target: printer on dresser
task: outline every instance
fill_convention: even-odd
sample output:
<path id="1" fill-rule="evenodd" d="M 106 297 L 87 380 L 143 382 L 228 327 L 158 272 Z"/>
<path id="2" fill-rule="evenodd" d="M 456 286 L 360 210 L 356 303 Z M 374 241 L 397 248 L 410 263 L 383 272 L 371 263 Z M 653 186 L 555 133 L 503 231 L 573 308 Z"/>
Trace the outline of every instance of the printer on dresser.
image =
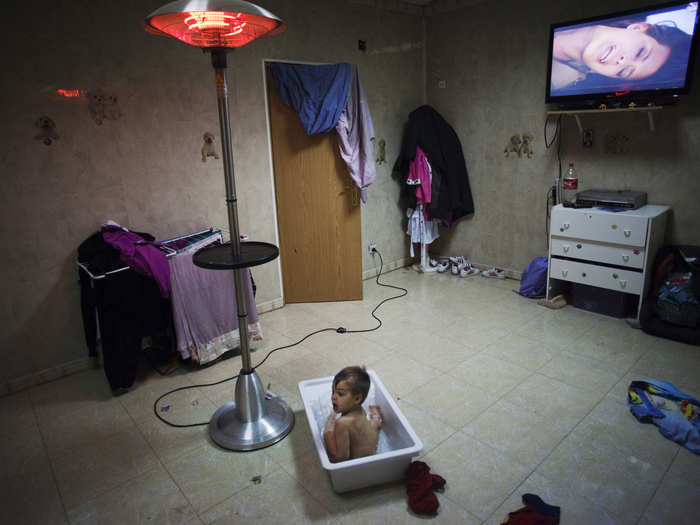
<path id="1" fill-rule="evenodd" d="M 648 290 L 652 277 L 651 272 L 657 250 L 663 245 L 667 218 L 670 207 L 661 205 L 645 205 L 633 210 L 618 211 L 596 208 L 569 208 L 560 204 L 552 207 L 549 244 L 549 264 L 547 282 L 547 299 L 571 290 L 573 284 L 573 288 L 585 289 L 589 286 L 599 288 L 608 299 L 613 296 L 632 304 L 631 321 L 638 325 L 642 302 Z"/>

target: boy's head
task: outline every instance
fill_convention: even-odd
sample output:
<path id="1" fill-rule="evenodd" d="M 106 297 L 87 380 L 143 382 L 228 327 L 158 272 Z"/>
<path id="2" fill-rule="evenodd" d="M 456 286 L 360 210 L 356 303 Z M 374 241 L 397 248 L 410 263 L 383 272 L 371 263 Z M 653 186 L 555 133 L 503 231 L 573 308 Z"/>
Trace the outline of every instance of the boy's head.
<path id="1" fill-rule="evenodd" d="M 333 410 L 337 413 L 345 413 L 353 408 L 362 404 L 367 396 L 370 386 L 370 378 L 364 367 L 354 366 L 344 367 L 334 378 L 332 398 Z"/>

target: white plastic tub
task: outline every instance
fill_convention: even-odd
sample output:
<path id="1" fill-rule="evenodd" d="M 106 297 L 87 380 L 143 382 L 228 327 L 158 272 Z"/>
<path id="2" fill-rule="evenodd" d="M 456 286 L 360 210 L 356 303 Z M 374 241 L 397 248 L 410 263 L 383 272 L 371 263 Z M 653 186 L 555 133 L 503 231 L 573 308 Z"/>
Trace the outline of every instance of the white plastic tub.
<path id="1" fill-rule="evenodd" d="M 315 445 L 323 468 L 328 471 L 334 491 L 339 493 L 396 480 L 402 479 L 413 457 L 417 456 L 423 448 L 422 443 L 380 380 L 372 370 L 368 370 L 371 381 L 371 387 L 363 406 L 367 412 L 369 405 L 378 405 L 382 412 L 383 420 L 378 451 L 375 455 L 334 463 L 329 462 L 323 438 L 323 429 L 327 417 L 331 409 L 332 377 L 328 377 L 302 381 L 298 385 Z"/>

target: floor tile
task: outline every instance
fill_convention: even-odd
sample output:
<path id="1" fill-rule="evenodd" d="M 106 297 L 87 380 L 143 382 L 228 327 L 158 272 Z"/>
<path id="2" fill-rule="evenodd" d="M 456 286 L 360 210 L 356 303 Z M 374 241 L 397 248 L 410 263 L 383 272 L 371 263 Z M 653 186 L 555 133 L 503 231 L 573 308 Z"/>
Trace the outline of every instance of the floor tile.
<path id="1" fill-rule="evenodd" d="M 560 507 L 560 525 L 621 525 L 627 521 L 619 520 L 612 516 L 602 507 L 555 482 L 548 479 L 535 472 L 530 475 L 487 520 L 483 525 L 500 525 L 510 512 L 514 512 L 524 506 L 522 499 L 522 494 L 536 494 L 547 504 Z"/>
<path id="2" fill-rule="evenodd" d="M 157 465 L 158 461 L 151 449 L 135 427 L 115 434 L 108 439 L 75 448 L 65 449 L 52 456 L 51 460 L 63 502 L 69 511 L 83 502 L 111 489 L 152 469 Z"/>
<path id="3" fill-rule="evenodd" d="M 340 523 L 344 525 L 372 525 L 380 523 L 408 525 L 417 525 L 422 524 L 429 520 L 434 520 L 442 524 L 467 525 L 477 525 L 480 521 L 466 510 L 453 502 L 440 493 L 436 493 L 439 503 L 437 513 L 434 517 L 414 514 L 408 507 L 405 485 L 401 482 L 387 487 L 361 503 L 359 506 L 340 518 Z"/>
<path id="4" fill-rule="evenodd" d="M 117 525 L 126 524 L 200 524 L 199 519 L 183 494 L 162 467 L 158 467 L 134 479 L 93 499 L 83 502 L 69 511 L 70 522 L 75 525 L 96 523 Z"/>
<path id="5" fill-rule="evenodd" d="M 448 374 L 472 387 L 478 389 L 491 396 L 499 397 L 510 391 L 533 373 L 529 370 L 511 363 L 490 357 L 482 353 L 468 359 L 458 366 L 451 369 Z"/>
<path id="6" fill-rule="evenodd" d="M 404 396 L 415 389 L 441 374 L 439 370 L 420 363 L 412 359 L 394 354 L 391 355 L 374 363 L 371 368 L 375 371 L 388 391 L 395 397 L 399 397 Z"/>
<path id="7" fill-rule="evenodd" d="M 600 393 L 606 393 L 620 380 L 620 375 L 610 370 L 605 363 L 589 358 L 570 353 L 565 351 L 554 357 L 540 368 L 537 372 L 548 377 L 559 380 L 569 385 Z"/>
<path id="8" fill-rule="evenodd" d="M 441 375 L 431 380 L 427 383 L 417 388 L 402 398 L 432 416 L 455 428 L 461 428 L 487 409 L 497 400 L 498 396 L 484 390 L 470 386 L 465 381 L 456 379 L 447 375 Z"/>
<path id="9" fill-rule="evenodd" d="M 427 411 L 413 405 L 404 398 L 396 402 L 399 408 L 408 421 L 411 426 L 423 443 L 423 453 L 429 452 L 452 435 L 458 429 L 435 417 Z"/>
<path id="10" fill-rule="evenodd" d="M 207 440 L 196 449 L 165 462 L 166 468 L 194 508 L 196 512 L 200 513 L 221 502 L 243 488 L 253 484 L 252 479 L 258 476 L 264 476 L 279 468 L 272 458 L 262 450 L 246 452 L 237 452 L 225 450 Z"/>
<path id="11" fill-rule="evenodd" d="M 697 508 L 697 503 L 700 499 L 700 483 L 694 483 L 683 477 L 670 474 L 665 476 L 643 515 L 640 525 L 646 525 L 666 523 L 676 525 L 695 525 L 698 520 L 697 514 L 690 509 Z"/>
<path id="12" fill-rule="evenodd" d="M 557 380 L 549 378 L 538 373 L 534 373 L 502 398 L 506 401 L 527 408 L 547 418 L 556 418 L 563 424 L 571 428 L 582 419 L 605 394 L 590 391 L 571 386 Z"/>
<path id="13" fill-rule="evenodd" d="M 562 425 L 557 418 L 545 417 L 526 407 L 520 407 L 504 401 L 498 401 L 464 427 L 463 432 L 513 458 L 523 465 L 533 469 L 554 450 L 559 443 L 567 434 L 569 430 L 566 426 Z"/>
<path id="14" fill-rule="evenodd" d="M 518 332 L 514 332 L 488 345 L 483 352 L 484 355 L 504 361 L 532 371 L 536 371 L 556 356 L 560 354 L 563 349 L 552 344 L 534 340 Z"/>
<path id="15" fill-rule="evenodd" d="M 444 496 L 465 509 L 480 519 L 487 519 L 502 502 L 529 474 L 529 470 L 518 462 L 473 438 L 462 433 L 457 432 L 427 455 L 427 463 L 431 466 L 431 471 L 444 477 L 447 481 Z"/>
<path id="16" fill-rule="evenodd" d="M 279 470 L 269 475 L 262 477 L 259 483 L 247 487 L 200 515 L 205 524 L 227 524 L 245 522 L 263 525 L 310 524 L 327 524 L 336 523 L 335 519 L 329 511 L 297 482 L 293 477 L 283 470 Z"/>
<path id="17" fill-rule="evenodd" d="M 8 477 L 4 476 L 0 477 L 0 502 L 2 506 L 2 515 L 6 516 L 5 522 L 14 525 L 57 524 L 67 524 L 68 522 L 48 461 L 39 469 L 28 469 Z"/>

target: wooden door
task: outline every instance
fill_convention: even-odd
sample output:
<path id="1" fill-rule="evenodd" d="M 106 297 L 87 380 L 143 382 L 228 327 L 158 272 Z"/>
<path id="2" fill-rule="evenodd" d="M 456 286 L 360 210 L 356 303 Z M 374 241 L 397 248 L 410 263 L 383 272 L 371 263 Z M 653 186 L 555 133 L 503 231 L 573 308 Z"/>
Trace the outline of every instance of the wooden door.
<path id="1" fill-rule="evenodd" d="M 303 129 L 297 114 L 280 100 L 274 86 L 274 80 L 268 72 L 268 94 L 280 254 L 285 303 L 351 300 L 362 299 L 361 215 L 359 190 L 349 176 L 346 165 L 339 155 L 336 131 L 308 136 Z"/>

